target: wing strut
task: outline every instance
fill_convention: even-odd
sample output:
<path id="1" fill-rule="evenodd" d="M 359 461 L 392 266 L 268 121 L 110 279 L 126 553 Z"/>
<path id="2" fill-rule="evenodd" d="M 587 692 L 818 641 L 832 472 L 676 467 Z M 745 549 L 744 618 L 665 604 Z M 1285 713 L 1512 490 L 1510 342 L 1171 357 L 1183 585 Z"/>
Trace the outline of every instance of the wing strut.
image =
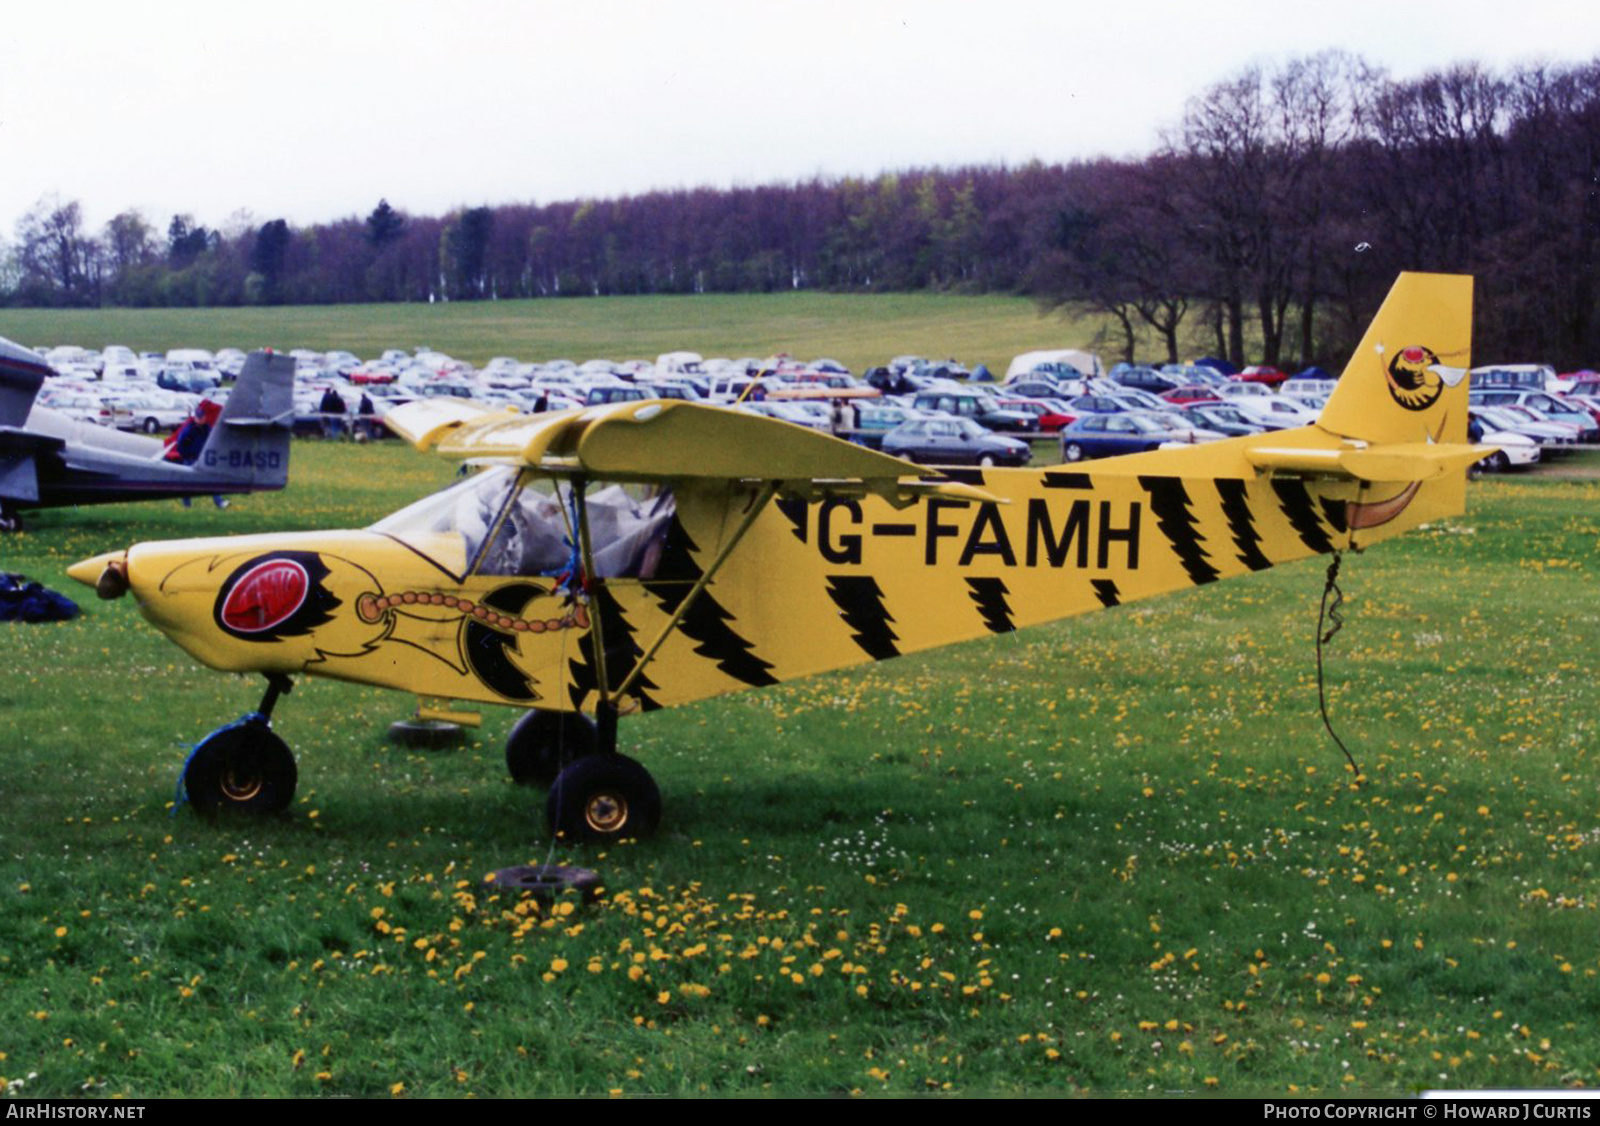
<path id="1" fill-rule="evenodd" d="M 777 492 L 782 482 L 769 480 L 762 487 L 738 526 L 711 563 L 703 572 L 692 588 L 616 690 L 609 695 L 608 703 L 614 705 L 639 677 L 669 636 L 677 627 L 700 595 L 709 584 L 743 537 Z M 598 623 L 597 615 L 590 615 Z"/>

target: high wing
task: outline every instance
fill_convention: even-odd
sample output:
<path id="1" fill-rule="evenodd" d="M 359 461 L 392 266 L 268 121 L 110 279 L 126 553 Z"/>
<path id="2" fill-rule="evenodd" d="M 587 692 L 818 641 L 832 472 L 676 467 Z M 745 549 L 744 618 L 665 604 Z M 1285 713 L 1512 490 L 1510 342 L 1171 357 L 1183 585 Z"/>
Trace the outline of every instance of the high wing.
<path id="1" fill-rule="evenodd" d="M 392 410 L 383 420 L 391 429 L 421 449 L 476 463 L 522 465 L 538 474 L 600 481 L 665 482 L 699 479 L 779 483 L 779 493 L 800 496 L 878 493 L 893 502 L 930 494 L 994 502 L 991 494 L 954 481 L 936 479 L 922 466 L 780 420 L 715 406 L 672 400 L 646 400 L 532 415 L 486 410 L 463 401 L 440 398 L 415 401 Z"/>

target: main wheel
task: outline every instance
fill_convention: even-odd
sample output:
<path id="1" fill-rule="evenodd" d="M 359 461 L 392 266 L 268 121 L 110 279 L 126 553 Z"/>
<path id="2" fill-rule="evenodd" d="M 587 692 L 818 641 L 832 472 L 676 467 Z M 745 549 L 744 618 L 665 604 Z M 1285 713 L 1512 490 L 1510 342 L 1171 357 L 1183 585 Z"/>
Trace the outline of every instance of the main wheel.
<path id="1" fill-rule="evenodd" d="M 978 464 L 982 467 L 989 468 L 995 465 L 994 455 L 985 454 L 980 457 Z"/>
<path id="2" fill-rule="evenodd" d="M 1502 451 L 1497 450 L 1487 459 L 1482 463 L 1488 472 L 1501 473 L 1508 471 L 1510 466 L 1508 456 Z"/>
<path id="3" fill-rule="evenodd" d="M 223 809 L 235 809 L 258 813 L 280 812 L 290 804 L 298 781 L 295 760 L 287 745 L 261 722 L 244 722 L 216 730 L 198 745 L 184 770 L 183 781 L 188 800 L 203 814 Z"/>
<path id="4" fill-rule="evenodd" d="M 1063 451 L 1064 459 L 1069 462 L 1077 462 L 1082 460 L 1084 456 L 1083 448 L 1076 442 L 1066 444 Z"/>
<path id="5" fill-rule="evenodd" d="M 608 842 L 628 838 L 642 839 L 653 834 L 659 825 L 661 810 L 660 790 L 647 770 L 639 762 L 615 752 L 582 757 L 560 772 L 550 790 L 547 802 L 547 817 L 551 832 L 566 838 L 592 842 Z"/>
<path id="6" fill-rule="evenodd" d="M 595 752 L 599 746 L 595 721 L 580 713 L 532 709 L 519 719 L 508 736 L 505 751 L 508 770 L 514 782 L 524 785 L 550 786 L 564 766 Z"/>
<path id="7" fill-rule="evenodd" d="M 158 420 L 153 417 L 147 417 L 144 421 L 142 426 L 143 432 L 149 435 L 153 435 L 158 432 L 159 428 Z"/>

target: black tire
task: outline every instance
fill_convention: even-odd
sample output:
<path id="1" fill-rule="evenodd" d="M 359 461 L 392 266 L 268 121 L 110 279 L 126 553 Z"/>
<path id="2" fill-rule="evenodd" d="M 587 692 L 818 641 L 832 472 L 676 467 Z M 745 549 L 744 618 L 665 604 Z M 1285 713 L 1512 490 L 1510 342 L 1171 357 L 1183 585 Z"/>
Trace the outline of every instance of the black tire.
<path id="1" fill-rule="evenodd" d="M 659 824 L 661 812 L 660 790 L 647 770 L 635 760 L 615 752 L 582 757 L 561 771 L 551 787 L 547 801 L 547 818 L 551 833 L 572 840 L 603 843 L 629 838 L 642 839 L 653 835 Z"/>
<path id="2" fill-rule="evenodd" d="M 595 722 L 583 714 L 532 709 L 519 719 L 507 737 L 505 754 L 508 771 L 516 784 L 549 787 L 565 766 L 598 750 L 598 735 Z"/>
<path id="3" fill-rule="evenodd" d="M 187 764 L 182 778 L 188 801 L 201 813 L 210 814 L 227 808 L 254 813 L 276 813 L 289 806 L 297 784 L 297 770 L 292 751 L 262 722 L 244 722 L 216 730 L 198 745 Z"/>
<path id="4" fill-rule="evenodd" d="M 421 749 L 438 749 L 454 745 L 463 739 L 464 731 L 460 725 L 446 721 L 413 719 L 393 722 L 388 729 L 388 738 L 399 745 Z"/>
<path id="5" fill-rule="evenodd" d="M 536 901 L 546 905 L 569 891 L 576 892 L 584 901 L 592 901 L 597 898 L 602 885 L 600 875 L 591 869 L 561 865 L 516 866 L 492 873 L 491 881 L 497 886 L 528 893 Z"/>
<path id="6" fill-rule="evenodd" d="M 1063 449 L 1064 460 L 1068 462 L 1078 462 L 1084 459 L 1084 455 L 1082 447 L 1077 443 L 1073 442 L 1065 445 Z"/>
<path id="7" fill-rule="evenodd" d="M 978 465 L 985 468 L 992 468 L 995 464 L 995 459 L 993 455 L 989 454 L 983 454 L 978 461 Z"/>
<path id="8" fill-rule="evenodd" d="M 147 417 L 142 424 L 143 432 L 149 435 L 153 435 L 157 433 L 160 428 L 158 421 L 152 417 Z"/>
<path id="9" fill-rule="evenodd" d="M 1502 451 L 1496 450 L 1483 464 L 1486 471 L 1496 473 L 1502 473 L 1509 470 L 1509 457 Z"/>
<path id="10" fill-rule="evenodd" d="M 24 524 L 19 510 L 4 502 L 0 502 L 0 533 L 19 532 L 23 530 Z"/>

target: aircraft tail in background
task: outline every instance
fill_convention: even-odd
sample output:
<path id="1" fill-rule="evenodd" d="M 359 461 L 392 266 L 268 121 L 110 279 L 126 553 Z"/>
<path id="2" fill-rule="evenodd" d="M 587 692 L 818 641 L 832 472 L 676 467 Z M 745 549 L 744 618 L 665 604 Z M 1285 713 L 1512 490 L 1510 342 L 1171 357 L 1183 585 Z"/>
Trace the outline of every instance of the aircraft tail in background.
<path id="1" fill-rule="evenodd" d="M 214 428 L 194 462 L 196 469 L 219 476 L 217 492 L 240 490 L 254 491 L 280 489 L 286 484 L 294 409 L 293 400 L 294 361 L 290 356 L 257 351 L 249 356 Z"/>

